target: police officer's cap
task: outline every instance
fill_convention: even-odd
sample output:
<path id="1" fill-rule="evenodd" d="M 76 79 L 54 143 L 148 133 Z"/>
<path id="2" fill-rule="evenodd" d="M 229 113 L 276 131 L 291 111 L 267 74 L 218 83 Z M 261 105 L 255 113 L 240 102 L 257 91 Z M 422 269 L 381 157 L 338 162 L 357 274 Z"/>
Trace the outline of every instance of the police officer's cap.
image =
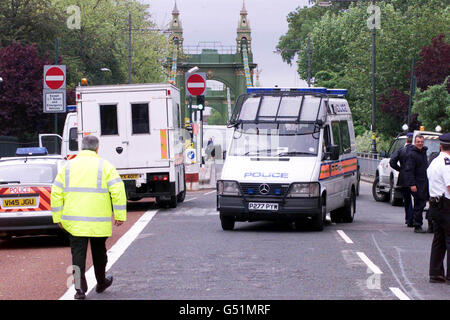
<path id="1" fill-rule="evenodd" d="M 439 139 L 441 144 L 450 145 L 450 133 L 445 133 L 441 135 L 440 134 Z"/>
<path id="2" fill-rule="evenodd" d="M 408 132 L 406 135 L 407 137 L 411 137 L 412 138 L 413 137 L 413 133 L 412 132 Z"/>

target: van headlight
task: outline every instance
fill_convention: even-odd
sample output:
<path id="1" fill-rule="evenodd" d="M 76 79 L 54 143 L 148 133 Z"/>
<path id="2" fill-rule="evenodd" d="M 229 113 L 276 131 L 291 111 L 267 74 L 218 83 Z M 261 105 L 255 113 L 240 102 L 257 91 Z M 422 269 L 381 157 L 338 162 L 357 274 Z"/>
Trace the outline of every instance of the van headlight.
<path id="1" fill-rule="evenodd" d="M 240 190 L 239 185 L 236 181 L 225 181 L 219 180 L 217 186 L 219 195 L 223 195 L 240 196 L 241 194 Z"/>
<path id="2" fill-rule="evenodd" d="M 319 183 L 293 183 L 290 188 L 287 197 L 319 197 L 320 185 Z"/>

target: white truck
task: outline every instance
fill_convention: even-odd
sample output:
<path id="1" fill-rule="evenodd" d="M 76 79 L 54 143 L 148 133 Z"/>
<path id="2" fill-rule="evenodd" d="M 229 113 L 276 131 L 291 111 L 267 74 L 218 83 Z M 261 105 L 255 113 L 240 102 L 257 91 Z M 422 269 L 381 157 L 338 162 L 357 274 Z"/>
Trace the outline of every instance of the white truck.
<path id="1" fill-rule="evenodd" d="M 237 100 L 229 125 L 234 131 L 220 179 L 217 184 L 217 209 L 220 213 L 221 226 L 225 230 L 233 230 L 236 221 L 283 220 L 299 223 L 310 219 L 314 230 L 322 231 L 328 211 L 333 222 L 352 222 L 356 211 L 356 198 L 358 186 L 358 167 L 354 132 L 351 111 L 345 96 L 347 90 L 319 88 L 248 88 L 246 94 L 240 96 Z"/>
<path id="2" fill-rule="evenodd" d="M 381 202 L 389 201 L 392 206 L 398 206 L 403 204 L 403 199 L 401 191 L 397 185 L 398 175 L 398 171 L 394 170 L 390 165 L 390 158 L 394 152 L 403 147 L 406 142 L 406 134 L 402 134 L 395 138 L 387 152 L 383 151 L 380 152 L 380 156 L 383 158 L 378 165 L 376 170 L 375 177 L 372 187 L 372 193 L 374 200 Z M 424 145 L 428 148 L 427 153 L 428 159 L 435 152 L 440 153 L 440 143 L 438 139 L 441 134 L 440 132 L 427 131 L 421 130 L 415 130 L 413 133 L 413 138 L 412 145 L 417 134 L 421 134 L 424 138 Z"/>
<path id="3" fill-rule="evenodd" d="M 171 84 L 131 84 L 124 85 L 80 86 L 76 88 L 76 98 L 77 102 L 76 111 L 68 113 L 64 128 L 61 147 L 61 154 L 69 159 L 73 158 L 80 150 L 82 137 L 93 134 L 100 139 L 99 155 L 108 160 L 116 167 L 125 184 L 128 200 L 139 200 L 145 197 L 155 197 L 158 204 L 164 206 L 176 207 L 178 202 L 183 202 L 186 192 L 184 158 L 184 131 L 181 117 L 179 89 Z M 41 135 L 41 142 L 44 137 L 50 135 Z"/>

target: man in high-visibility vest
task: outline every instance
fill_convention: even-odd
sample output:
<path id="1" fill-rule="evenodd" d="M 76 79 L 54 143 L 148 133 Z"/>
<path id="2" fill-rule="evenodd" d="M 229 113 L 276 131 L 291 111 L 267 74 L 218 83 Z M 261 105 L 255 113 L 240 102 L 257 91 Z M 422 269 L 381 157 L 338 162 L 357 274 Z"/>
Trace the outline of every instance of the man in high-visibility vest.
<path id="1" fill-rule="evenodd" d="M 75 299 L 85 299 L 87 290 L 87 282 L 85 276 L 85 265 L 88 242 L 90 241 L 94 267 L 97 283 L 96 292 L 101 293 L 112 284 L 113 278 L 105 275 L 105 269 L 107 264 L 106 239 L 112 235 L 112 210 L 114 214 L 114 224 L 119 227 L 126 219 L 126 195 L 123 181 L 112 164 L 97 155 L 99 144 L 98 138 L 89 134 L 82 139 L 82 151 L 73 159 L 67 162 L 58 174 L 52 186 L 51 199 L 51 208 L 54 222 L 69 233 L 72 257 L 74 279 L 76 292 Z"/>

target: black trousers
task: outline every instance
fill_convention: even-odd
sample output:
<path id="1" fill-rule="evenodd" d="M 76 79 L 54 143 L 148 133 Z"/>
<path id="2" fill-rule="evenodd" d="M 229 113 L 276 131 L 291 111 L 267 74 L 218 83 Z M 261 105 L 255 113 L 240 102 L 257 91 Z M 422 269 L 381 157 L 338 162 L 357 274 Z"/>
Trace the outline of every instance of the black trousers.
<path id="1" fill-rule="evenodd" d="M 426 200 L 417 192 L 413 192 L 412 194 L 414 199 L 413 216 L 414 221 L 413 223 L 415 227 L 421 227 L 423 224 L 423 211 L 426 205 L 427 200 Z"/>
<path id="2" fill-rule="evenodd" d="M 402 197 L 403 195 L 405 214 L 405 223 L 409 225 L 414 223 L 413 222 L 413 212 L 412 199 L 410 187 L 402 187 L 401 189 Z"/>
<path id="3" fill-rule="evenodd" d="M 101 285 L 105 282 L 105 271 L 107 263 L 107 254 L 106 245 L 105 245 L 107 237 L 79 237 L 70 235 L 70 239 L 71 251 L 72 255 L 73 273 L 75 285 L 75 289 L 79 290 L 80 289 L 85 292 L 88 290 L 87 282 L 85 276 L 85 270 L 88 242 L 90 242 L 94 268 L 97 283 Z"/>
<path id="4" fill-rule="evenodd" d="M 430 207 L 430 213 L 433 220 L 434 231 L 434 235 L 431 248 L 430 263 L 429 276 L 445 276 L 444 264 L 443 263 L 446 254 L 447 256 L 447 269 L 446 278 L 450 281 L 450 206 L 446 207 L 447 208 L 438 209 Z"/>

